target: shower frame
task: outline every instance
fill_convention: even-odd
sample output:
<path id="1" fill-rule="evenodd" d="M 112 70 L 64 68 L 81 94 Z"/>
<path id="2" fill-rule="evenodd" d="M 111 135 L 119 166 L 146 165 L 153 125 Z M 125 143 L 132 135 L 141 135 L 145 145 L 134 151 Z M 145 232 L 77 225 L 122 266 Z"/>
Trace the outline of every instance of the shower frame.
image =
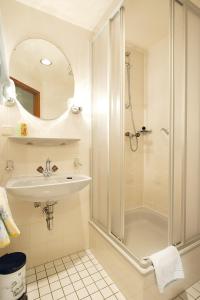
<path id="1" fill-rule="evenodd" d="M 170 74 L 170 203 L 169 226 L 169 244 L 176 245 L 181 252 L 184 252 L 193 248 L 200 246 L 200 234 L 190 240 L 186 240 L 186 176 L 187 168 L 186 164 L 187 158 L 187 103 L 188 99 L 187 95 L 188 73 L 187 62 L 188 62 L 187 58 L 188 36 L 188 12 L 191 11 L 200 18 L 200 9 L 189 0 L 170 0 L 170 69 L 171 67 Z M 182 160 L 182 176 L 181 180 L 182 184 L 181 193 L 181 197 L 180 201 L 181 211 L 180 221 L 178 230 L 178 234 L 179 238 L 176 237 L 177 231 L 175 223 L 176 216 L 177 210 L 175 207 L 176 203 L 175 190 L 175 156 L 175 137 L 174 133 L 175 123 L 175 62 L 176 64 L 175 55 L 175 5 L 177 4 L 183 7 L 183 13 L 184 17 L 183 21 L 184 25 L 184 38 L 183 42 L 184 48 L 184 115 L 184 137 L 182 147 L 181 162 Z"/>
<path id="2" fill-rule="evenodd" d="M 185 77 L 185 115 L 186 113 L 186 97 L 187 69 L 186 65 L 187 27 L 187 19 L 186 15 L 189 8 L 199 16 L 200 16 L 200 10 L 188 0 L 169 0 L 169 54 L 170 76 L 169 80 L 170 82 L 170 118 L 169 151 L 170 155 L 169 160 L 169 209 L 168 232 L 168 244 L 176 245 L 180 252 L 181 253 L 185 253 L 196 247 L 200 246 L 200 235 L 190 241 L 186 241 L 185 236 L 185 206 L 186 208 L 185 189 L 184 184 L 182 184 L 182 190 L 180 226 L 178 229 L 180 239 L 175 237 L 177 230 L 175 226 L 176 210 L 175 206 L 174 179 L 175 175 L 174 168 L 174 163 L 175 159 L 174 155 L 175 139 L 174 133 L 175 113 L 175 95 L 174 90 L 175 86 L 174 81 L 174 68 L 175 60 L 174 49 L 175 45 L 174 34 L 174 26 L 175 4 L 177 3 L 183 7 L 184 11 L 184 34 L 185 38 L 184 41 Z M 123 238 L 121 241 L 119 238 L 112 234 L 111 227 L 111 200 L 109 197 L 109 189 L 107 192 L 107 213 L 108 211 L 107 220 L 107 226 L 105 227 L 94 218 L 93 213 L 93 192 L 91 188 L 90 215 L 90 219 L 89 223 L 93 227 L 121 253 L 142 273 L 147 273 L 152 270 L 151 263 L 145 260 L 139 259 L 123 244 Z M 120 108 L 124 111 L 124 104 L 125 99 L 124 95 L 125 51 L 124 22 L 122 22 L 122 40 L 123 40 L 121 52 L 123 57 L 121 55 L 121 70 L 123 70 L 121 77 L 123 104 Z M 108 75 L 109 79 L 108 89 L 110 98 L 111 79 L 112 81 L 110 67 L 112 62 L 111 39 L 110 34 L 107 43 L 108 42 L 107 46 L 109 51 Z M 121 1 L 121 4 L 117 7 L 104 26 L 95 36 L 92 42 L 94 44 L 99 35 L 104 30 L 105 26 L 109 24 L 109 34 L 110 32 L 110 23 L 113 18 L 119 11 L 125 1 Z M 185 162 L 186 154 L 186 134 L 185 132 L 183 146 L 182 144 L 183 151 L 181 159 L 182 161 L 182 166 L 184 171 L 182 175 L 182 183 L 184 183 L 186 179 L 186 166 Z M 124 197 L 122 197 L 121 214 L 124 214 Z M 92 157 L 91 166 L 91 173 L 93 177 L 93 150 L 91 150 Z M 109 167 L 107 173 L 107 181 L 109 187 Z M 185 119 L 184 126 L 186 130 L 186 117 Z M 109 139 L 109 129 L 107 133 Z M 122 132 L 124 127 L 122 123 Z M 123 189 L 123 181 L 121 184 Z M 123 157 L 122 159 L 122 166 L 123 164 Z"/>

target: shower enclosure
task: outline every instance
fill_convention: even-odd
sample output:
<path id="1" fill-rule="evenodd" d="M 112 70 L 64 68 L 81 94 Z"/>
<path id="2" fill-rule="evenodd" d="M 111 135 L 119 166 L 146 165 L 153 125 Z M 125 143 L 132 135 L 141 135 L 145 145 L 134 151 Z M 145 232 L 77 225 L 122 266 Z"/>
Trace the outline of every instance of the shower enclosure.
<path id="1" fill-rule="evenodd" d="M 121 6 L 110 16 L 109 20 L 93 39 L 92 47 L 93 53 L 93 91 L 92 104 L 93 108 L 92 127 L 92 175 L 93 179 L 91 209 L 91 223 L 125 252 L 142 266 L 146 265 L 141 258 L 160 250 L 170 244 L 176 245 L 180 250 L 189 245 L 198 246 L 200 238 L 200 191 L 199 187 L 200 167 L 200 87 L 199 83 L 200 73 L 200 9 L 193 1 L 185 0 L 127 0 L 122 2 Z"/>

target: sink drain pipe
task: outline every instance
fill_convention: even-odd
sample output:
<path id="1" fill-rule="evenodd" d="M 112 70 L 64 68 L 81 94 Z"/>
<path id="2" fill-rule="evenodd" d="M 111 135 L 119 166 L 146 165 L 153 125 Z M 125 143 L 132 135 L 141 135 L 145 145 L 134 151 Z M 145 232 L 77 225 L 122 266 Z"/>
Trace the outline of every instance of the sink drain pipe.
<path id="1" fill-rule="evenodd" d="M 54 212 L 54 205 L 58 204 L 57 203 L 56 201 L 46 201 L 44 207 L 41 202 L 34 202 L 34 206 L 35 208 L 40 207 L 42 207 L 42 211 L 45 215 L 46 217 L 46 221 L 48 230 L 52 230 L 53 228 Z"/>

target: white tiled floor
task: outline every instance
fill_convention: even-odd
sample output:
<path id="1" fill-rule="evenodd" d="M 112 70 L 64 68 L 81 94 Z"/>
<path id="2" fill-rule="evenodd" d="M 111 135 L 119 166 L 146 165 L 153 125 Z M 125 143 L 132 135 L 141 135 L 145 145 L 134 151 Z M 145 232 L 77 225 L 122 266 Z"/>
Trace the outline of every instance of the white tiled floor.
<path id="1" fill-rule="evenodd" d="M 200 300 L 200 281 L 196 283 L 181 294 L 173 300 L 191 300 L 198 299 Z"/>
<path id="2" fill-rule="evenodd" d="M 115 284 L 95 258 L 89 249 L 81 252 L 64 257 L 51 262 L 48 262 L 34 268 L 27 270 L 27 286 L 28 300 L 65 300 L 63 299 L 72 300 L 76 300 L 80 299 L 89 300 L 101 300 L 105 299 L 112 300 L 126 300 Z"/>

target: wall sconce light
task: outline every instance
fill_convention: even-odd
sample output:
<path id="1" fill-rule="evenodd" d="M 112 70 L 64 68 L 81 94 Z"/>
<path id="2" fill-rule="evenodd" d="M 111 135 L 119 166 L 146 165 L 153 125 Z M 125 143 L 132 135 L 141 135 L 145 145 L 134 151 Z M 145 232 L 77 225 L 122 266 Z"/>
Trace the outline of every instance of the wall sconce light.
<path id="1" fill-rule="evenodd" d="M 15 104 L 16 98 L 16 91 L 14 82 L 10 79 L 6 81 L 3 85 L 2 91 L 3 95 L 3 99 L 4 105 L 9 106 L 11 106 Z"/>
<path id="2" fill-rule="evenodd" d="M 71 112 L 74 114 L 78 114 L 82 111 L 82 107 L 78 106 L 73 104 L 71 107 Z"/>

